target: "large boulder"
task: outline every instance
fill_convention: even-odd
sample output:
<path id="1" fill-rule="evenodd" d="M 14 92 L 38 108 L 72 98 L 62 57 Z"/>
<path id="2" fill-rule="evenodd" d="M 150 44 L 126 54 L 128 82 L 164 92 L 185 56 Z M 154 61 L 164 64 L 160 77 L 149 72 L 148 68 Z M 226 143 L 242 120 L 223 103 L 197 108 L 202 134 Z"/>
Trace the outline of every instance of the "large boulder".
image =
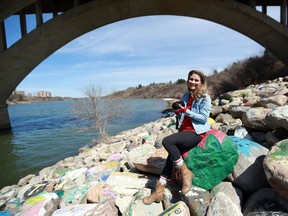
<path id="1" fill-rule="evenodd" d="M 166 159 L 168 155 L 167 151 L 163 148 L 159 149 L 156 149 L 153 145 L 145 144 L 141 146 L 134 149 L 129 152 L 127 157 L 130 163 L 131 163 L 139 170 L 143 172 L 150 173 L 158 175 L 160 175 L 165 166 L 166 162 Z"/>
<path id="2" fill-rule="evenodd" d="M 272 188 L 262 188 L 250 196 L 243 207 L 242 211 L 244 216 L 249 215 L 254 216 L 263 215 L 287 216 L 288 210 L 288 202 L 287 202 L 280 197 L 279 196 Z"/>
<path id="3" fill-rule="evenodd" d="M 288 139 L 279 142 L 274 145 L 271 150 L 266 156 L 263 164 L 265 173 L 267 177 L 269 183 L 273 188 L 276 191 L 285 199 L 288 201 L 288 162 L 287 164 L 288 158 Z"/>
<path id="4" fill-rule="evenodd" d="M 172 206 L 168 208 L 160 214 L 158 215 L 161 216 L 185 216 L 190 215 L 189 210 L 189 209 L 186 204 L 182 201 L 180 201 L 176 203 L 172 205 Z"/>
<path id="5" fill-rule="evenodd" d="M 264 147 L 257 143 L 250 140 L 234 136 L 229 136 L 236 144 L 239 156 L 239 159 L 234 168 L 233 174 L 229 175 L 228 180 L 232 182 L 235 186 L 239 188 L 243 191 L 247 193 L 252 193 L 261 188 L 269 186 L 264 171 L 262 164 L 265 157 L 268 153 L 268 149 Z"/>
<path id="6" fill-rule="evenodd" d="M 287 96 L 283 95 L 277 95 L 273 96 L 266 98 L 261 99 L 256 105 L 259 106 L 264 107 L 268 107 L 272 105 L 273 107 L 273 105 L 277 106 L 281 106 L 285 105 L 285 104 L 287 101 Z"/>
<path id="7" fill-rule="evenodd" d="M 200 187 L 192 186 L 192 189 L 186 194 L 182 196 L 182 200 L 186 203 L 190 211 L 190 215 L 197 216 L 205 216 L 210 202 L 211 196 L 209 192 L 208 191 L 201 188 Z"/>
<path id="8" fill-rule="evenodd" d="M 283 128 L 287 130 L 288 132 L 288 105 L 280 107 L 279 107 L 268 113 L 265 119 L 265 121 L 268 126 L 273 129 L 279 128 Z"/>
<path id="9" fill-rule="evenodd" d="M 266 115 L 273 109 L 259 107 L 257 108 L 252 108 L 250 109 L 242 115 L 242 120 L 245 126 L 249 128 L 258 130 L 262 131 L 266 131 L 270 129 L 269 128 L 266 123 L 265 119 Z"/>
<path id="10" fill-rule="evenodd" d="M 194 174 L 194 176 L 192 184 L 202 188 L 208 190 L 218 184 L 228 176 L 233 170 L 234 165 L 238 159 L 238 155 L 235 144 L 227 135 L 220 131 L 212 130 L 206 133 L 206 137 L 194 148 L 189 151 L 188 156 L 184 158 L 184 160 L 187 166 Z"/>
<path id="11" fill-rule="evenodd" d="M 130 202 L 129 206 L 123 215 L 128 216 L 132 215 L 143 216 L 152 216 L 161 214 L 163 211 L 162 203 L 157 203 L 155 202 L 150 205 L 145 205 L 142 201 L 143 197 L 144 197 L 150 194 L 145 193 L 145 191 L 141 190 L 139 190 L 134 196 L 133 200 Z"/>

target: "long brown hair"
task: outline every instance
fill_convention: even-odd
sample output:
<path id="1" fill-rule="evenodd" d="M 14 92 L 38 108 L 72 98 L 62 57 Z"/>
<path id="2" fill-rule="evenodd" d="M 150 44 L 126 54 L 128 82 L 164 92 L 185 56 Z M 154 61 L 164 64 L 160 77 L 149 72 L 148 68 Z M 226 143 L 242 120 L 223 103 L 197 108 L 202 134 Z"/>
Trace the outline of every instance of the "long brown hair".
<path id="1" fill-rule="evenodd" d="M 189 79 L 193 74 L 197 74 L 200 77 L 201 81 L 201 86 L 196 89 L 194 93 L 192 92 L 190 92 L 195 99 L 197 100 L 201 99 L 199 98 L 204 95 L 207 91 L 206 82 L 206 78 L 203 72 L 198 70 L 193 70 L 188 73 L 187 85 L 188 84 Z"/>

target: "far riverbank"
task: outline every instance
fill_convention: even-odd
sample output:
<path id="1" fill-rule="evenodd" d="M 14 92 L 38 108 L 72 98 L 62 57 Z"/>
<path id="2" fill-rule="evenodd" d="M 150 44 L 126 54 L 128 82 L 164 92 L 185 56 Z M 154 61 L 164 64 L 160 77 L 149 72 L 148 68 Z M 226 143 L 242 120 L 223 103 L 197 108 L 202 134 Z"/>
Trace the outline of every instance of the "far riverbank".
<path id="1" fill-rule="evenodd" d="M 60 101 L 65 101 L 78 100 L 82 98 L 65 97 L 27 97 L 25 96 L 24 98 L 9 100 L 6 101 L 8 105 L 25 104 L 37 103 L 42 102 Z"/>

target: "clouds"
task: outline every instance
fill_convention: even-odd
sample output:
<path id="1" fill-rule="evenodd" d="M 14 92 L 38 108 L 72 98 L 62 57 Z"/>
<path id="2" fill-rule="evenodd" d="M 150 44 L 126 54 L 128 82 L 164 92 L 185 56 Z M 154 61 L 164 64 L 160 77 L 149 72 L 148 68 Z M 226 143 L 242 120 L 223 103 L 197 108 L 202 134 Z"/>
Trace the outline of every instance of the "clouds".
<path id="1" fill-rule="evenodd" d="M 56 52 L 42 63 L 19 85 L 18 89 L 25 90 L 32 87 L 35 89 L 46 90 L 42 88 L 49 88 L 53 95 L 79 97 L 82 92 L 76 93 L 83 85 L 95 83 L 100 84 L 109 91 L 126 89 L 128 87 L 134 87 L 139 84 L 146 85 L 153 83 L 175 81 L 179 78 L 186 78 L 187 72 L 192 69 L 202 69 L 207 75 L 215 69 L 220 70 L 232 63 L 250 56 L 260 54 L 265 49 L 252 40 L 235 31 L 214 23 L 200 19 L 176 16 L 149 16 L 130 19 L 111 24 L 92 31 L 74 40 Z"/>

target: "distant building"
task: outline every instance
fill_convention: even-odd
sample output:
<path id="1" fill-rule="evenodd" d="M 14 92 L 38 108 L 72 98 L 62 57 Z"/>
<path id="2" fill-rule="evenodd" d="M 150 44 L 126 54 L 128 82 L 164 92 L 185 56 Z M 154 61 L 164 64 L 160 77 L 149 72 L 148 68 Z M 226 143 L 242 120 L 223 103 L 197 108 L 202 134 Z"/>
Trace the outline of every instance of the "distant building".
<path id="1" fill-rule="evenodd" d="M 28 93 L 27 96 L 31 98 L 32 97 L 33 97 L 32 93 Z"/>
<path id="2" fill-rule="evenodd" d="M 21 91 L 15 90 L 14 93 L 16 94 L 25 96 L 25 91 Z"/>
<path id="3" fill-rule="evenodd" d="M 51 97 L 51 92 L 44 91 L 40 91 L 36 93 L 36 96 L 39 97 Z"/>

